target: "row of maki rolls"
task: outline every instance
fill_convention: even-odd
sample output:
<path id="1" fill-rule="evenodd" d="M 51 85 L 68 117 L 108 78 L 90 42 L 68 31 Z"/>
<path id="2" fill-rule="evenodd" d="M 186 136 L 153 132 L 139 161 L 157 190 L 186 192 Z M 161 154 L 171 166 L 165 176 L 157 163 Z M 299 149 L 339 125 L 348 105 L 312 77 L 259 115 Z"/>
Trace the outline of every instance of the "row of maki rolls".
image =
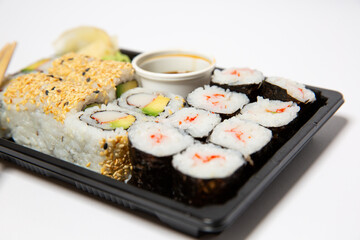
<path id="1" fill-rule="evenodd" d="M 236 194 L 237 190 L 250 176 L 262 166 L 301 125 L 298 120 L 302 109 L 316 102 L 316 95 L 302 84 L 282 78 L 266 78 L 258 70 L 235 68 L 222 70 L 215 70 L 210 85 L 205 85 L 194 90 L 186 97 L 186 101 L 179 96 L 171 98 L 164 93 L 154 92 L 141 88 L 132 89 L 125 93 L 118 101 L 120 106 L 135 111 L 144 115 L 142 119 L 131 126 L 128 130 L 129 148 L 132 165 L 132 176 L 128 183 L 159 194 L 196 206 L 223 203 Z"/>

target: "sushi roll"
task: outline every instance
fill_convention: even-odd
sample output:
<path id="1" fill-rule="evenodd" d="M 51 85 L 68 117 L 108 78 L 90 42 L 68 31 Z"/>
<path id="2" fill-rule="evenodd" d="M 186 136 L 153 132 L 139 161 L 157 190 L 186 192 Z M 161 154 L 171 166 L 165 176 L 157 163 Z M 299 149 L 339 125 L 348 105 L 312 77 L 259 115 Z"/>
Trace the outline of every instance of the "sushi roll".
<path id="1" fill-rule="evenodd" d="M 132 176 L 129 183 L 135 185 L 144 189 L 152 191 L 168 196 L 172 195 L 171 187 L 172 187 L 171 164 L 171 160 L 173 155 L 178 153 L 193 144 L 193 138 L 186 134 L 171 126 L 154 122 L 138 122 L 129 128 L 128 133 L 130 151 L 130 155 L 133 167 Z"/>
<path id="2" fill-rule="evenodd" d="M 249 98 L 251 102 L 256 101 L 256 97 L 258 94 L 258 90 L 261 84 L 264 79 L 264 75 L 259 71 L 255 69 L 245 68 L 229 68 L 224 70 L 215 70 L 213 75 L 211 81 L 210 85 L 215 85 L 234 92 L 238 92 L 246 94 Z"/>
<path id="3" fill-rule="evenodd" d="M 270 100 L 292 101 L 298 104 L 302 104 L 303 105 L 311 103 L 315 101 L 316 97 L 314 92 L 305 87 L 305 85 L 285 78 L 277 77 L 267 77 L 261 87 L 261 95 L 265 98 L 272 99 Z"/>
<path id="4" fill-rule="evenodd" d="M 102 105 L 100 108 L 96 106 L 88 108 L 84 111 L 75 114 L 67 118 L 64 123 L 65 132 L 61 145 L 53 154 L 59 158 L 63 159 L 110 177 L 122 181 L 126 181 L 129 177 L 131 173 L 131 166 L 128 148 L 127 130 L 136 120 L 136 115 L 126 110 L 120 108 L 116 105 Z"/>
<path id="5" fill-rule="evenodd" d="M 134 88 L 124 93 L 117 101 L 119 106 L 140 113 L 144 116 L 143 120 L 153 120 L 166 117 L 170 115 L 184 107 L 185 100 L 180 96 L 174 94 L 158 92 L 150 90 L 143 88 Z"/>
<path id="6" fill-rule="evenodd" d="M 49 74 L 64 79 L 70 79 L 74 82 L 89 86 L 89 88 L 100 88 L 100 91 L 107 95 L 108 100 L 106 102 L 98 101 L 100 103 L 106 103 L 115 99 L 118 92 L 123 88 L 123 84 L 127 82 L 133 81 L 134 70 L 130 63 L 120 62 L 108 60 L 102 60 L 84 55 L 72 53 L 68 53 L 61 57 L 56 59 L 52 63 L 52 67 L 48 69 Z"/>
<path id="7" fill-rule="evenodd" d="M 297 118 L 300 108 L 296 103 L 290 101 L 286 102 L 281 101 L 277 100 L 271 100 L 258 97 L 257 102 L 251 103 L 245 106 L 237 117 L 240 119 L 252 121 L 257 123 L 272 130 L 275 141 L 279 144 L 285 141 L 284 137 L 292 135 L 296 131 L 299 124 Z"/>
<path id="8" fill-rule="evenodd" d="M 100 65 L 97 73 L 91 73 L 94 78 L 87 82 L 88 76 L 85 76 L 90 70 L 84 70 L 86 74 L 82 73 L 84 67 L 79 59 L 86 58 L 83 56 L 78 56 L 71 53 L 53 61 L 52 74 L 47 74 L 39 72 L 27 74 L 18 77 L 7 82 L 0 94 L 1 107 L 0 114 L 1 127 L 5 132 L 6 136 L 13 138 L 16 143 L 23 145 L 53 156 L 61 147 L 65 132 L 64 122 L 69 117 L 81 111 L 87 106 L 93 103 L 106 103 L 115 100 L 116 85 L 122 82 L 133 78 L 133 71 L 130 65 L 108 61 L 107 65 Z M 72 62 L 74 60 L 80 62 L 65 69 L 55 64 L 66 65 L 66 61 Z M 100 63 L 100 60 L 94 60 L 94 62 Z M 111 66 L 117 66 L 114 68 L 108 69 Z"/>
<path id="9" fill-rule="evenodd" d="M 243 106 L 249 102 L 248 98 L 245 94 L 241 93 L 232 92 L 216 86 L 211 86 L 205 85 L 204 87 L 200 87 L 191 92 L 187 97 L 187 101 L 190 106 L 197 108 L 206 110 L 220 115 L 222 119 L 226 119 L 231 117 L 237 114 Z"/>
<path id="10" fill-rule="evenodd" d="M 236 151 L 222 148 L 212 144 L 204 144 L 196 143 L 180 153 L 175 155 L 172 160 L 172 165 L 174 169 L 174 180 L 175 198 L 191 205 L 199 206 L 207 204 L 223 203 L 231 197 L 235 195 L 236 191 L 248 176 L 246 172 L 246 162 L 241 154 Z"/>
<path id="11" fill-rule="evenodd" d="M 232 117 L 232 118 L 225 120 L 214 128 L 209 138 L 210 142 L 224 147 L 236 150 L 243 154 L 246 159 L 251 165 L 256 167 L 260 167 L 265 159 L 269 159 L 272 153 L 271 141 L 272 137 L 272 131 L 254 122 L 243 120 L 236 117 Z"/>
<path id="12" fill-rule="evenodd" d="M 176 112 L 163 121 L 164 123 L 168 123 L 175 127 L 176 127 L 185 131 L 193 137 L 199 140 L 204 141 L 215 126 L 220 123 L 221 119 L 219 115 L 212 113 L 208 111 L 194 108 L 190 107 L 191 108 L 184 108 Z"/>

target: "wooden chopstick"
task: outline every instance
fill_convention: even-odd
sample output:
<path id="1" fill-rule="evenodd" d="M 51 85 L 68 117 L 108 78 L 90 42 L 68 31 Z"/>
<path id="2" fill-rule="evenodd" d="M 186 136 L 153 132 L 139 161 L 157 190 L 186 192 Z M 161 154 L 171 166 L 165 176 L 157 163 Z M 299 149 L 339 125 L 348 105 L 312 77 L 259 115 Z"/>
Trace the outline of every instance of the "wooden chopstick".
<path id="1" fill-rule="evenodd" d="M 14 43 L 9 43 L 4 46 L 0 51 L 0 87 L 2 84 L 4 79 L 5 73 L 11 59 L 16 46 L 16 42 L 12 42 Z"/>

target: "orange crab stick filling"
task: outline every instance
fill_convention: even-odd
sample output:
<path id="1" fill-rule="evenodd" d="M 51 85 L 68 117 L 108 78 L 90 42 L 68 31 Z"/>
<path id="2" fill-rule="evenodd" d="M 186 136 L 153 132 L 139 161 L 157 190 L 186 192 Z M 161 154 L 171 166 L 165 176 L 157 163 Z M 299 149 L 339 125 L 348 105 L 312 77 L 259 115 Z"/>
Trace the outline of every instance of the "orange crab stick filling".
<path id="1" fill-rule="evenodd" d="M 179 121 L 179 125 L 181 125 L 184 121 L 186 123 L 190 123 L 194 121 L 198 116 L 200 114 L 196 114 L 196 115 L 192 117 L 188 116 L 182 121 Z"/>
<path id="2" fill-rule="evenodd" d="M 214 159 L 220 159 L 225 160 L 225 157 L 220 155 L 212 155 L 202 156 L 197 153 L 196 152 L 192 158 L 195 160 L 200 160 L 204 163 L 207 163 Z"/>
<path id="3" fill-rule="evenodd" d="M 246 136 L 242 136 L 244 135 L 244 133 L 236 128 L 233 128 L 229 130 L 225 130 L 225 132 L 228 132 L 233 133 L 238 140 L 244 142 L 245 144 L 245 140 L 244 137 Z M 249 139 L 252 137 L 250 136 L 247 137 Z"/>
<path id="4" fill-rule="evenodd" d="M 151 135 L 150 136 L 150 137 L 153 141 L 155 143 L 161 143 L 166 136 L 160 133 L 155 133 Z"/>
<path id="5" fill-rule="evenodd" d="M 267 109 L 266 108 L 266 112 L 272 113 L 276 114 L 274 113 L 282 113 L 289 107 L 291 106 L 289 105 L 285 106 L 287 107 L 276 109 L 275 111 Z"/>
<path id="6" fill-rule="evenodd" d="M 231 75 L 235 75 L 239 77 L 241 76 L 241 72 L 248 72 L 252 74 L 254 71 L 252 69 L 246 68 L 242 68 L 240 69 L 236 69 L 230 72 Z"/>
<path id="7" fill-rule="evenodd" d="M 206 95 L 205 96 L 206 100 L 215 106 L 219 104 L 221 100 L 223 100 L 224 97 L 225 99 L 225 95 L 223 94 L 218 94 L 214 93 L 216 94 Z"/>

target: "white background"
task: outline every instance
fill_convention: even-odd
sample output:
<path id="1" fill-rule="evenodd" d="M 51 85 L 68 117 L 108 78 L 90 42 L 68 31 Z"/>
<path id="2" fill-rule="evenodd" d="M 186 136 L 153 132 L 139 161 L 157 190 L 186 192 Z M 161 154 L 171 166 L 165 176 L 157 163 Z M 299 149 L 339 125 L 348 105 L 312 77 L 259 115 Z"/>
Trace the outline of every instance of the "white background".
<path id="1" fill-rule="evenodd" d="M 119 47 L 141 51 L 147 51 L 174 47 L 195 50 L 213 55 L 220 67 L 246 66 L 259 69 L 267 76 L 275 75 L 282 76 L 307 84 L 339 91 L 343 94 L 346 102 L 294 160 L 236 222 L 220 235 L 201 237 L 206 239 L 360 239 L 360 188 L 359 125 L 360 109 L 359 105 L 360 89 L 360 1 L 211 1 L 184 0 L 180 1 L 88 1 L 65 0 L 61 1 L 38 1 L 0 0 L 0 46 L 14 40 L 19 43 L 8 71 L 13 72 L 37 59 L 53 54 L 52 42 L 65 30 L 82 25 L 93 25 L 104 29 L 111 35 L 118 35 Z M 0 239 L 188 239 L 188 236 L 168 228 L 157 220 L 146 215 L 119 207 L 79 191 L 69 185 L 42 177 L 0 159 Z"/>

